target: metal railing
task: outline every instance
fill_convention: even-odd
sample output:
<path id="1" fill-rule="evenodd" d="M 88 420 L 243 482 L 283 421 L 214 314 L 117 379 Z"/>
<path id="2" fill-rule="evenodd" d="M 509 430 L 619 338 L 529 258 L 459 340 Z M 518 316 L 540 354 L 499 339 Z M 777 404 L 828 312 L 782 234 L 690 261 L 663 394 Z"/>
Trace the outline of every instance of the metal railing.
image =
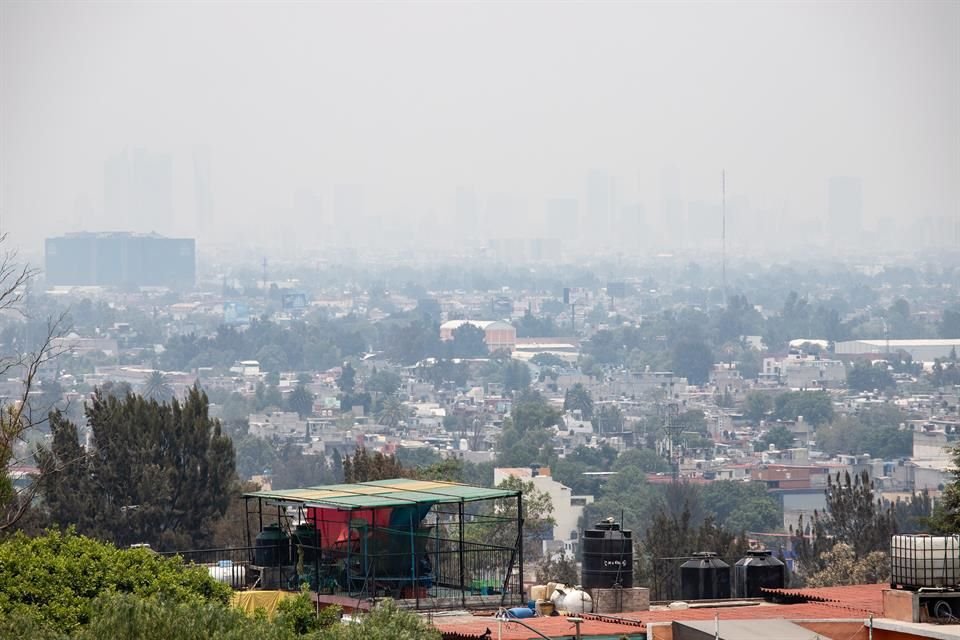
<path id="1" fill-rule="evenodd" d="M 503 596 L 511 601 L 520 598 L 521 584 L 514 549 L 465 541 L 461 548 L 458 540 L 432 537 L 420 540 L 398 537 L 396 544 L 378 544 L 380 540 L 354 541 L 344 549 L 323 549 L 294 542 L 272 546 L 243 547 L 191 550 L 162 553 L 166 556 L 179 556 L 186 562 L 206 567 L 212 577 L 237 589 L 263 588 L 267 589 L 298 590 L 303 583 L 316 592 L 361 598 L 390 597 L 427 603 L 432 598 L 451 597 L 456 593 L 464 596 Z"/>

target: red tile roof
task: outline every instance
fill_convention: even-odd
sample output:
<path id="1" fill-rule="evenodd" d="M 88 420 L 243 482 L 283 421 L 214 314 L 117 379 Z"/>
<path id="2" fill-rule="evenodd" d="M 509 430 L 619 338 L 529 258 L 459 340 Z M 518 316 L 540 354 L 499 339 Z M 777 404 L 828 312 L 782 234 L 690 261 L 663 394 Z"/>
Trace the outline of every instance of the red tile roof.
<path id="1" fill-rule="evenodd" d="M 864 619 L 870 615 L 871 610 L 839 605 L 832 602 L 811 602 L 797 604 L 765 604 L 729 607 L 708 607 L 671 610 L 642 611 L 598 617 L 586 614 L 580 630 L 584 637 L 603 635 L 634 635 L 643 632 L 648 624 L 688 620 L 713 620 L 718 613 L 721 621 L 726 620 L 774 619 L 803 620 Z M 489 628 L 493 637 L 497 637 L 499 621 L 489 617 L 460 616 L 455 618 L 434 618 L 434 626 L 442 632 L 455 632 L 463 634 L 480 635 Z M 558 637 L 573 636 L 574 626 L 565 616 L 527 618 L 523 622 L 547 636 Z M 504 620 L 501 637 L 505 640 L 528 640 L 542 637 L 515 622 Z"/>
<path id="2" fill-rule="evenodd" d="M 874 584 L 795 589 L 763 589 L 764 597 L 775 602 L 817 602 L 828 603 L 834 606 L 882 615 L 883 609 L 883 590 L 890 588 L 887 583 Z"/>

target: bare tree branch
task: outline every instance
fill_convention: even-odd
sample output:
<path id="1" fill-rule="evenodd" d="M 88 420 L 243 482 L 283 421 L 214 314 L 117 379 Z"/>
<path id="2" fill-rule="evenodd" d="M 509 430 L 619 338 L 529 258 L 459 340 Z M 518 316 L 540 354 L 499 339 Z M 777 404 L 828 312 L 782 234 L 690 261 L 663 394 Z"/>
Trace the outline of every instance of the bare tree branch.
<path id="1" fill-rule="evenodd" d="M 58 316 L 48 319 L 46 331 L 37 350 L 0 357 L 0 376 L 16 371 L 21 381 L 20 393 L 10 401 L 0 404 L 0 503 L 0 531 L 13 526 L 26 512 L 39 490 L 39 482 L 35 476 L 27 486 L 17 486 L 13 481 L 12 472 L 15 467 L 23 462 L 15 457 L 15 449 L 18 443 L 25 442 L 27 432 L 46 422 L 51 407 L 40 416 L 35 417 L 30 395 L 36 386 L 41 368 L 70 349 L 62 339 L 68 332 L 68 316 L 66 310 Z M 16 260 L 16 251 L 6 251 L 0 258 L 0 311 L 13 310 L 28 318 L 22 307 L 24 293 L 30 281 L 38 272 L 27 265 L 19 266 Z M 0 244 L 7 238 L 5 234 L 0 236 Z"/>

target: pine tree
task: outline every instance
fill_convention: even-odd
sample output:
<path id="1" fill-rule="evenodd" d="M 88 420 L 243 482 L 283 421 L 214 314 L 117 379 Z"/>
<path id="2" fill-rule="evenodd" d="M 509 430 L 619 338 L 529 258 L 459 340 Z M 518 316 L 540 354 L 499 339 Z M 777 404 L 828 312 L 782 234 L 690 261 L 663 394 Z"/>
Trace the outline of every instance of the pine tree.
<path id="1" fill-rule="evenodd" d="M 89 449 L 78 444 L 76 426 L 57 413 L 50 419 L 54 437 L 51 449 L 38 453 L 38 462 L 50 470 L 43 478 L 42 493 L 52 522 L 62 525 L 76 524 L 78 532 L 110 540 L 119 545 L 145 542 L 158 549 L 195 548 L 211 544 L 213 522 L 223 516 L 237 488 L 234 448 L 229 438 L 222 433 L 219 421 L 209 418 L 207 396 L 196 386 L 188 392 L 182 402 L 176 399 L 163 404 L 132 394 L 120 399 L 97 391 L 85 411 L 93 442 Z"/>

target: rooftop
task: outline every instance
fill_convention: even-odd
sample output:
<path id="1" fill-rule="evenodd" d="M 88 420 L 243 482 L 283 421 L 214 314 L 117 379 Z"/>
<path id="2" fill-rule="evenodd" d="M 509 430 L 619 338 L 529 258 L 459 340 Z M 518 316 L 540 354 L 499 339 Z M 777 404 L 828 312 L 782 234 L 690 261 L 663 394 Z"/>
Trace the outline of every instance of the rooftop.
<path id="1" fill-rule="evenodd" d="M 283 504 L 293 504 L 346 510 L 406 506 L 418 504 L 458 503 L 518 496 L 518 491 L 492 489 L 457 483 L 438 481 L 425 481 L 400 478 L 349 484 L 337 484 L 296 489 L 245 493 L 243 497 L 264 499 Z"/>

